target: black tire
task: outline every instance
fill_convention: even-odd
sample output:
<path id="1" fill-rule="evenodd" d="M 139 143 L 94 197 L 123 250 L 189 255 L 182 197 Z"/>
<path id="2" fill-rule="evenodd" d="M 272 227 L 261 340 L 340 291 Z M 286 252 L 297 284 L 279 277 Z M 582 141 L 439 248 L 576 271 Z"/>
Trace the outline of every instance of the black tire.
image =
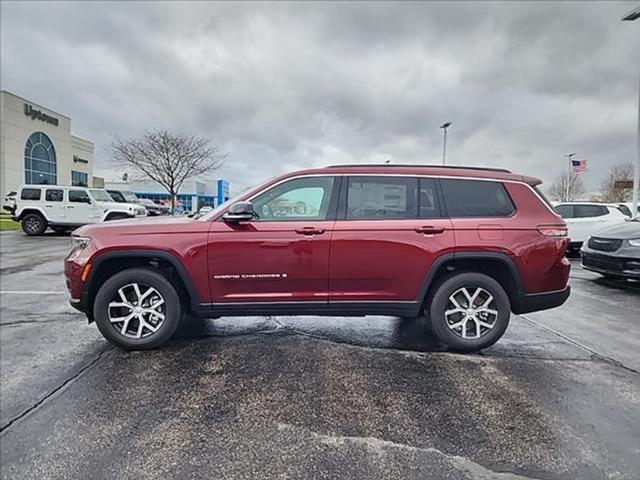
<path id="1" fill-rule="evenodd" d="M 120 272 L 108 279 L 100 288 L 96 296 L 93 308 L 95 321 L 102 335 L 110 342 L 126 350 L 144 350 L 157 348 L 165 343 L 174 335 L 182 314 L 182 308 L 179 296 L 176 290 L 166 277 L 152 270 L 143 268 L 132 268 Z M 113 301 L 118 301 L 118 289 L 134 283 L 154 288 L 164 300 L 164 319 L 156 331 L 140 338 L 132 338 L 121 333 L 121 328 L 124 324 L 110 322 L 108 304 Z M 133 318 L 131 328 L 136 328 L 137 318 Z"/>
<path id="2" fill-rule="evenodd" d="M 498 282 L 487 275 L 470 272 L 462 272 L 444 278 L 436 287 L 426 308 L 433 333 L 445 344 L 455 350 L 466 352 L 477 351 L 491 346 L 501 338 L 507 328 L 510 317 L 510 303 L 507 294 Z M 450 297 L 463 288 L 474 293 L 479 287 L 494 298 L 488 305 L 498 314 L 490 320 L 488 319 L 484 322 L 494 325 L 489 329 L 479 326 L 474 321 L 465 322 L 458 332 L 449 327 L 450 323 L 456 324 L 464 317 L 466 313 L 456 313 L 447 318 L 444 313 L 456 305 L 450 302 Z M 480 338 L 462 338 L 462 328 L 466 329 L 464 333 L 469 333 L 469 327 L 473 329 L 471 333 L 477 334 L 476 327 L 480 329 Z M 475 305 L 488 298 L 483 292 L 482 297 L 478 297 Z M 458 301 L 463 310 L 467 307 L 462 301 Z M 453 300 L 460 300 L 457 294 Z"/>
<path id="3" fill-rule="evenodd" d="M 21 226 L 24 233 L 30 236 L 38 236 L 43 235 L 47 228 L 47 222 L 45 218 L 39 213 L 27 213 L 21 220 Z"/>
<path id="4" fill-rule="evenodd" d="M 620 275 L 615 275 L 611 274 L 601 273 L 601 274 L 604 279 L 613 281 L 620 280 L 624 280 L 624 277 L 618 276 Z"/>
<path id="5" fill-rule="evenodd" d="M 106 221 L 119 220 L 131 218 L 128 215 L 120 213 L 113 213 L 115 214 L 111 214 L 104 220 Z"/>

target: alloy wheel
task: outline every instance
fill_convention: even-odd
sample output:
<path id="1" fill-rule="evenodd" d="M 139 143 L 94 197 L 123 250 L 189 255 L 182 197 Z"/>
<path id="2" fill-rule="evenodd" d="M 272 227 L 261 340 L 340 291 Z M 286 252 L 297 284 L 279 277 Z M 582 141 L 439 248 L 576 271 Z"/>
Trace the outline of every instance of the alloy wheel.
<path id="1" fill-rule="evenodd" d="M 485 289 L 478 287 L 464 287 L 457 290 L 449 296 L 447 309 L 444 313 L 447 327 L 457 335 L 464 339 L 478 339 L 485 335 L 495 327 L 498 317 L 498 313 L 493 296 Z"/>
<path id="2" fill-rule="evenodd" d="M 160 293 L 154 288 L 145 284 L 131 283 L 118 289 L 117 293 L 108 305 L 108 318 L 113 327 L 122 335 L 130 338 L 139 339 L 147 337 L 158 331 L 165 319 L 166 307 L 164 299 Z"/>
<path id="3" fill-rule="evenodd" d="M 41 226 L 40 220 L 34 216 L 30 216 L 24 220 L 26 230 L 31 233 L 35 233 L 38 232 Z"/>

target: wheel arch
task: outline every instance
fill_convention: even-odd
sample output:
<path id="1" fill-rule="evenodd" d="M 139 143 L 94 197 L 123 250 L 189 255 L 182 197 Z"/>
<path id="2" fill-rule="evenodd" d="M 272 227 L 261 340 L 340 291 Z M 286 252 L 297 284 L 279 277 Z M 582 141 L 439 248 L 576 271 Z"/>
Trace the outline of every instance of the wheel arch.
<path id="1" fill-rule="evenodd" d="M 44 220 L 48 223 L 49 223 L 49 221 L 46 216 L 44 212 L 40 208 L 36 207 L 27 207 L 23 209 L 22 209 L 18 215 L 17 214 L 17 219 L 22 220 L 26 215 L 34 213 L 38 214 L 43 217 Z"/>
<path id="2" fill-rule="evenodd" d="M 457 252 L 442 255 L 435 260 L 422 283 L 418 299 L 423 306 L 441 279 L 455 272 L 471 271 L 484 274 L 496 280 L 506 292 L 512 307 L 518 303 L 518 298 L 524 294 L 524 288 L 521 276 L 515 263 L 508 255 L 498 252 L 471 252 Z"/>
<path id="3" fill-rule="evenodd" d="M 113 274 L 130 268 L 144 267 L 160 272 L 175 286 L 184 308 L 185 312 L 195 312 L 200 303 L 197 292 L 187 271 L 178 258 L 173 254 L 165 251 L 145 250 L 132 250 L 130 251 L 119 251 L 103 253 L 91 261 L 92 267 L 84 286 L 83 297 L 85 298 L 86 312 L 90 321 L 93 321 L 93 304 L 97 293 L 101 285 Z"/>
<path id="4" fill-rule="evenodd" d="M 102 220 L 103 222 L 111 220 L 115 215 L 119 218 L 134 218 L 133 216 L 129 214 L 129 212 L 118 210 L 107 210 L 107 212 L 103 215 Z"/>

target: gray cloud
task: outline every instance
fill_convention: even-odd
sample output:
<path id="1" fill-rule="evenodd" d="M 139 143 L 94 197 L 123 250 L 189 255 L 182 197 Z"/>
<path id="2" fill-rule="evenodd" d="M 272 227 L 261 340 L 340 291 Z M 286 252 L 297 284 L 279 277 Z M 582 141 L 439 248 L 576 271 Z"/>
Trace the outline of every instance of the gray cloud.
<path id="1" fill-rule="evenodd" d="M 183 3 L 157 2 L 1 3 L 1 87 L 72 116 L 74 132 L 96 142 L 99 169 L 109 170 L 108 146 L 110 131 L 126 137 L 150 128 L 189 129 L 212 137 L 231 155 L 223 170 L 215 174 L 229 178 L 235 191 L 287 170 L 338 163 L 377 161 L 439 163 L 441 152 L 441 122 L 451 120 L 449 157 L 450 163 L 503 166 L 550 181 L 566 168 L 562 154 L 573 151 L 590 162 L 590 172 L 584 176 L 589 189 L 595 189 L 612 164 L 634 158 L 639 26 L 619 21 L 622 14 L 634 7 L 634 2 L 370 3 Z"/>

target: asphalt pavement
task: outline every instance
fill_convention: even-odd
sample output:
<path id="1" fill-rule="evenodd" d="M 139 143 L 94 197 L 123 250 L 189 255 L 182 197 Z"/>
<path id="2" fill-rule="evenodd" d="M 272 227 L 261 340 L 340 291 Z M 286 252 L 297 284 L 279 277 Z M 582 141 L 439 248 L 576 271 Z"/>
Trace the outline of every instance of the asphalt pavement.
<path id="1" fill-rule="evenodd" d="M 572 296 L 562 308 L 513 317 L 504 338 L 494 346 L 478 354 L 465 355 L 449 352 L 425 332 L 423 319 L 404 320 L 392 317 L 260 317 L 205 320 L 185 319 L 176 336 L 163 350 L 126 353 L 109 345 L 83 316 L 69 307 L 61 266 L 70 238 L 52 234 L 32 239 L 19 232 L 0 232 L 0 454 L 2 479 L 42 478 L 217 478 L 482 479 L 638 479 L 640 462 L 640 285 L 607 281 L 572 262 Z"/>

